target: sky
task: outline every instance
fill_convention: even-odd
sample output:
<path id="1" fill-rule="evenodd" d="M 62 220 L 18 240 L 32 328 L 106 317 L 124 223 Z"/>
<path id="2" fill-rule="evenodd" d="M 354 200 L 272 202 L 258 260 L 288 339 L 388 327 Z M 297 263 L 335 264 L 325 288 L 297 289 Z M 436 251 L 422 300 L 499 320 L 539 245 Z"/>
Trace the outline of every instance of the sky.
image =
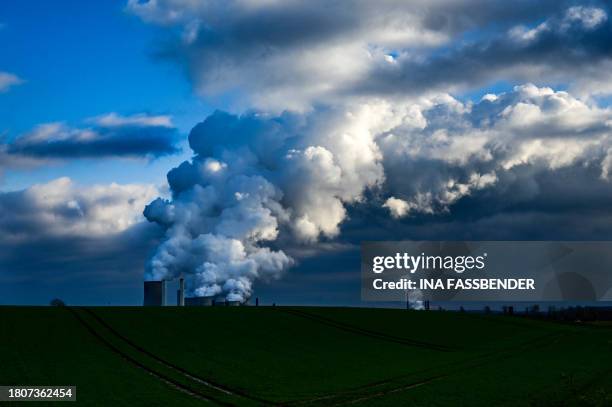
<path id="1" fill-rule="evenodd" d="M 359 245 L 362 240 L 607 240 L 611 237 L 612 173 L 612 9 L 607 1 L 516 1 L 510 9 L 504 1 L 357 1 L 352 2 L 251 0 L 211 1 L 179 0 L 8 2 L 0 3 L 0 304 L 46 304 L 56 296 L 71 304 L 141 304 L 143 280 L 187 278 L 188 295 L 212 295 L 241 300 L 258 295 L 262 303 L 360 305 Z"/>

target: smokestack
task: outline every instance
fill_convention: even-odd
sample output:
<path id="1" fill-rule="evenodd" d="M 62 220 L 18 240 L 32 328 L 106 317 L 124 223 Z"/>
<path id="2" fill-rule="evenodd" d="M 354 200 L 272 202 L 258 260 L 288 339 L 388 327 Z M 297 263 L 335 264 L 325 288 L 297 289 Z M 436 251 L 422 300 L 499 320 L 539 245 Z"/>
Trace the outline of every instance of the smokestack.
<path id="1" fill-rule="evenodd" d="M 179 280 L 179 288 L 177 292 L 177 306 L 185 306 L 184 286 L 184 278 L 181 277 Z"/>

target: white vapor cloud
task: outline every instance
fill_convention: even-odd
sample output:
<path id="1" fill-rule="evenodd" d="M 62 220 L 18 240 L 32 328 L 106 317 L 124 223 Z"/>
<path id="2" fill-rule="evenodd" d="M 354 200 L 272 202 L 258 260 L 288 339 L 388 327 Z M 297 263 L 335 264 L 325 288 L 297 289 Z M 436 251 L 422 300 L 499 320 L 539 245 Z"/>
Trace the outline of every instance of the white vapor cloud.
<path id="1" fill-rule="evenodd" d="M 74 127 L 60 122 L 40 124 L 29 132 L 19 136 L 10 142 L 0 146 L 5 153 L 18 157 L 25 157 L 42 160 L 47 159 L 66 159 L 88 157 L 157 157 L 178 152 L 176 135 L 177 131 L 173 125 L 170 117 L 163 115 L 159 116 L 140 114 L 129 116 L 122 116 L 114 113 L 104 115 L 85 120 L 90 125 L 83 127 Z"/>
<path id="2" fill-rule="evenodd" d="M 0 71 L 0 93 L 8 91 L 12 87 L 22 84 L 24 81 L 20 78 L 14 74 L 8 72 L 4 72 Z"/>
<path id="3" fill-rule="evenodd" d="M 607 177 L 609 165 L 606 155 L 611 143 L 612 110 L 582 101 L 567 92 L 529 84 L 515 87 L 513 91 L 497 95 L 487 95 L 478 103 L 462 103 L 448 96 L 425 100 L 404 111 L 411 111 L 410 115 L 399 120 L 401 124 L 376 139 L 383 156 L 386 181 L 385 188 L 392 197 L 384 205 L 394 217 L 401 217 L 416 213 L 433 213 L 446 210 L 460 199 L 481 190 L 496 187 L 503 189 L 504 185 L 497 185 L 500 174 L 521 166 L 532 166 L 550 172 L 581 163 L 585 165 L 599 165 L 602 177 Z"/>
<path id="4" fill-rule="evenodd" d="M 577 21 L 588 29 L 592 29 L 596 27 L 607 20 L 608 17 L 606 11 L 600 8 L 579 6 L 575 6 L 568 9 L 563 21 L 567 26 L 573 22 Z"/>
<path id="5" fill-rule="evenodd" d="M 110 127 L 132 126 L 151 127 L 158 127 L 156 126 L 172 128 L 173 126 L 171 117 L 166 115 L 161 115 L 155 116 L 143 114 L 137 114 L 130 116 L 122 116 L 113 112 L 89 120 L 101 126 Z"/>
<path id="6" fill-rule="evenodd" d="M 409 213 L 413 206 L 412 204 L 403 200 L 394 197 L 390 197 L 384 203 L 383 207 L 388 208 L 390 212 L 392 217 L 396 218 L 400 218 L 407 215 Z"/>
<path id="7" fill-rule="evenodd" d="M 25 243 L 29 241 L 49 237 L 62 238 L 79 236 L 89 238 L 116 234 L 124 231 L 143 220 L 142 209 L 150 200 L 159 195 L 159 190 L 152 185 L 129 184 L 123 185 L 116 184 L 85 186 L 75 185 L 70 178 L 64 177 L 42 184 L 36 184 L 24 190 L 9 192 L 0 192 L 0 240 L 3 244 L 20 242 Z"/>
<path id="8" fill-rule="evenodd" d="M 278 239 L 282 231 L 299 242 L 314 242 L 321 238 L 333 238 L 339 234 L 339 225 L 346 217 L 345 203 L 359 202 L 365 189 L 381 183 L 383 179 L 380 153 L 374 142 L 374 135 L 387 128 L 385 106 L 373 104 L 349 110 L 323 110 L 308 117 L 292 115 L 272 117 L 253 114 L 240 117 L 217 112 L 195 127 L 190 134 L 190 144 L 195 154 L 193 160 L 185 162 L 167 174 L 174 199 L 167 201 L 159 199 L 146 206 L 145 217 L 167 228 L 167 240 L 161 244 L 149 264 L 148 279 L 174 278 L 182 274 L 193 277 L 188 280 L 191 293 L 224 294 L 229 299 L 246 300 L 250 295 L 252 282 L 259 278 L 274 278 L 295 262 L 281 250 L 272 250 L 266 246 Z M 223 259 L 213 259 L 215 253 L 228 252 Z M 228 141 L 220 144 L 216 136 Z"/>

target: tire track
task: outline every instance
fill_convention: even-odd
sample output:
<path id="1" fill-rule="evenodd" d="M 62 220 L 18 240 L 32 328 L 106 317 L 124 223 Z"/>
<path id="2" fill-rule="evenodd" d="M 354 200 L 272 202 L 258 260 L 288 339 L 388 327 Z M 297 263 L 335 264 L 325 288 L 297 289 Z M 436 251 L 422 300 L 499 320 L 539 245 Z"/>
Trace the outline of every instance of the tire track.
<path id="1" fill-rule="evenodd" d="M 185 377 L 228 395 L 241 397 L 260 404 L 268 406 L 285 406 L 301 404 L 310 404 L 335 399 L 347 394 L 333 394 L 307 399 L 300 402 L 275 402 L 254 396 L 248 394 L 241 390 L 232 389 L 221 384 L 210 381 L 190 372 L 185 369 L 163 359 L 142 347 L 123 335 L 92 310 L 87 308 L 80 308 L 117 338 L 139 352 L 153 359 L 158 363 L 181 374 Z M 334 321 L 323 318 L 323 322 L 314 316 L 315 321 L 326 325 L 330 325 L 335 328 L 355 334 L 372 337 L 406 345 L 416 346 L 414 342 L 410 340 L 406 341 L 401 338 L 394 337 L 373 331 L 366 330 L 350 326 L 337 327 Z M 389 383 L 393 379 L 374 382 L 360 387 L 360 389 L 373 388 Z M 427 383 L 439 377 L 427 379 L 423 381 L 402 386 L 400 389 L 416 387 Z M 299 317 L 307 318 L 313 315 L 306 313 L 293 310 L 282 310 Z M 372 394 L 362 394 L 359 399 L 372 397 Z M 432 344 L 418 342 L 419 347 Z M 234 405 L 230 403 L 224 405 Z M 213 400 L 215 403 L 220 401 Z M 100 338 L 105 342 L 107 340 Z M 145 370 L 151 370 L 145 367 Z M 97 332 L 93 333 L 98 336 Z"/>
<path id="2" fill-rule="evenodd" d="M 328 318 L 293 309 L 278 307 L 277 309 L 289 314 L 314 321 L 340 330 L 359 335 L 404 345 L 442 352 L 452 352 L 460 349 L 453 347 L 405 338 L 399 337 L 365 329 Z"/>
<path id="3" fill-rule="evenodd" d="M 485 354 L 466 361 L 458 365 L 454 364 L 448 365 L 451 366 L 455 365 L 456 367 L 447 373 L 440 375 L 414 383 L 374 393 L 355 399 L 340 402 L 334 405 L 336 406 L 354 404 L 371 399 L 385 396 L 418 387 L 432 382 L 459 374 L 463 372 L 491 364 L 495 362 L 513 357 L 515 353 L 528 349 L 537 349 L 542 346 L 545 346 L 551 338 L 563 336 L 563 332 L 558 332 L 543 336 L 507 349 L 502 350 Z"/>
<path id="4" fill-rule="evenodd" d="M 370 383 L 365 385 L 335 393 L 300 400 L 275 402 L 251 395 L 241 390 L 233 389 L 226 386 L 203 378 L 167 361 L 148 351 L 121 334 L 92 310 L 85 308 L 81 309 L 107 330 L 115 337 L 140 353 L 147 356 L 163 366 L 173 370 L 189 380 L 193 381 L 230 396 L 241 397 L 252 402 L 268 406 L 325 405 L 350 405 L 416 388 L 461 372 L 491 363 L 497 360 L 512 357 L 513 353 L 518 350 L 536 346 L 543 341 L 561 333 L 557 332 L 525 342 L 516 346 L 493 352 L 488 352 L 465 360 L 457 361 L 423 370 L 404 376 L 400 376 Z M 406 345 L 439 351 L 450 352 L 457 349 L 440 346 L 430 343 L 411 340 L 361 328 L 302 311 L 278 307 L 276 309 L 294 316 L 311 320 L 321 324 L 354 334 Z M 199 399 L 228 406 L 237 405 L 230 402 L 217 399 L 201 392 L 162 374 L 152 370 L 116 347 L 105 339 L 86 322 L 74 310 L 67 307 L 85 328 L 112 350 L 127 360 L 176 389 Z M 392 383 L 418 374 L 422 374 L 429 371 L 434 375 L 415 382 L 400 384 L 395 387 L 389 388 Z M 441 374 L 435 374 L 436 370 L 451 368 L 449 372 Z"/>
<path id="5" fill-rule="evenodd" d="M 90 325 L 71 307 L 65 307 L 76 319 L 82 327 L 94 337 L 101 342 L 104 346 L 130 363 L 150 375 L 158 379 L 173 388 L 183 393 L 195 398 L 203 401 L 215 403 L 222 406 L 232 407 L 237 405 L 204 394 L 199 391 L 181 383 L 163 374 L 156 372 L 121 350 L 108 341 L 101 335 Z"/>
<path id="6" fill-rule="evenodd" d="M 228 395 L 244 398 L 254 402 L 261 403 L 265 405 L 273 405 L 274 402 L 255 396 L 249 394 L 239 389 L 234 389 L 216 382 L 204 378 L 168 361 L 145 349 L 128 338 L 119 332 L 101 317 L 92 310 L 87 308 L 82 309 L 87 313 L 112 334 L 119 339 L 137 351 L 153 359 L 158 363 L 180 374 L 186 378 L 197 382 L 213 389 L 224 393 Z"/>
<path id="7" fill-rule="evenodd" d="M 288 404 L 292 406 L 303 405 L 317 405 L 318 402 L 326 401 L 326 405 L 341 406 L 339 405 L 348 405 L 408 390 L 428 384 L 463 372 L 472 369 L 487 365 L 494 362 L 512 357 L 517 352 L 526 349 L 536 349 L 549 343 L 550 339 L 563 336 L 566 332 L 554 332 L 517 345 L 512 347 L 497 351 L 485 353 L 466 360 L 457 361 L 411 373 L 405 376 L 399 376 L 361 386 L 348 391 L 340 392 L 297 401 Z M 426 373 L 429 372 L 434 375 L 421 380 L 401 385 L 397 387 L 370 392 L 367 390 L 372 390 L 412 376 Z M 447 373 L 437 374 L 435 372 L 444 369 L 451 369 Z"/>
<path id="8" fill-rule="evenodd" d="M 437 376 L 423 380 L 418 382 L 412 383 L 392 389 L 385 391 L 380 392 L 367 395 L 344 402 L 342 402 L 332 405 L 335 406 L 348 405 L 360 403 L 364 401 L 370 400 L 374 398 L 385 396 L 419 387 L 440 379 L 445 378 L 451 374 L 445 375 Z"/>

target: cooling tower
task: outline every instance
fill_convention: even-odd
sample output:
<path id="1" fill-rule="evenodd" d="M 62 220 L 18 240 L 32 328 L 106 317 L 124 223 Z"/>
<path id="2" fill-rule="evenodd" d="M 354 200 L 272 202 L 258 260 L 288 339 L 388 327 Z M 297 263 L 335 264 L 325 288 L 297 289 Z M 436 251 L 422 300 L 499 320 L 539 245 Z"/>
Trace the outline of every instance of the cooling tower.
<path id="1" fill-rule="evenodd" d="M 165 281 L 144 281 L 144 297 L 143 306 L 165 306 Z"/>

